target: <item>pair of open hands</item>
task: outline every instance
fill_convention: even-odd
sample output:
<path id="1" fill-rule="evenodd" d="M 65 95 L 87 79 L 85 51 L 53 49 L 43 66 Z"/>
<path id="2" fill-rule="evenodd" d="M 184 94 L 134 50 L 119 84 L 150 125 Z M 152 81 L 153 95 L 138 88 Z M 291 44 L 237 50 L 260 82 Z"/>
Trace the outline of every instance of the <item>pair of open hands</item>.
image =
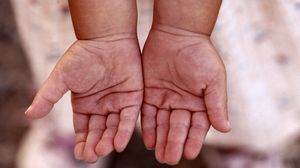
<path id="1" fill-rule="evenodd" d="M 26 112 L 27 117 L 40 118 L 49 113 L 53 106 L 69 89 L 72 93 L 72 101 L 74 126 L 76 135 L 76 145 L 74 151 L 76 159 L 93 162 L 115 150 L 119 152 L 123 151 L 127 145 L 133 133 L 141 109 L 142 131 L 145 145 L 149 149 L 154 149 L 157 160 L 162 163 L 177 164 L 183 155 L 188 159 L 194 159 L 199 153 L 205 137 L 211 125 L 219 131 L 226 132 L 231 129 L 227 118 L 226 103 L 226 73 L 222 62 L 208 36 L 182 31 L 176 32 L 158 28 L 152 28 L 146 43 L 141 57 L 140 51 L 136 35 L 123 33 L 91 40 L 78 40 L 71 46 L 60 60 L 49 77 L 37 94 L 32 104 Z"/>

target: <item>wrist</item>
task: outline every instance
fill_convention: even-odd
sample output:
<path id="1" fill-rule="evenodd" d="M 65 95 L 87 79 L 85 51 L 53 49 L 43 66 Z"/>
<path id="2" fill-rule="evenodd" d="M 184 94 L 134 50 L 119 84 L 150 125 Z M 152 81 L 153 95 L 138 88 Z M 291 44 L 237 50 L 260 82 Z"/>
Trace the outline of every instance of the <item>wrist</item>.
<path id="1" fill-rule="evenodd" d="M 184 37 L 196 38 L 207 39 L 205 40 L 210 40 L 210 36 L 209 35 L 197 32 L 196 32 L 179 27 L 175 26 L 173 26 L 166 24 L 157 23 L 153 23 L 152 28 L 151 26 L 151 31 L 157 31 L 165 33 L 172 35 Z"/>
<path id="2" fill-rule="evenodd" d="M 100 29 L 102 28 L 96 29 L 84 29 L 76 28 L 74 25 L 75 29 L 75 33 L 78 40 L 89 40 L 102 39 L 102 41 L 113 41 L 118 39 L 129 38 L 137 38 L 137 34 L 136 26 L 129 27 L 129 25 L 127 25 L 127 27 L 113 25 L 116 27 L 112 27 L 105 29 Z M 76 27 L 81 27 L 79 26 L 78 26 Z"/>
<path id="3" fill-rule="evenodd" d="M 153 23 L 156 24 L 168 25 L 168 26 L 196 33 L 205 35 L 210 36 L 214 28 L 221 4 L 222 0 L 155 0 L 154 11 L 154 16 Z"/>
<path id="4" fill-rule="evenodd" d="M 70 11 L 76 36 L 80 40 L 86 40 L 96 38 L 100 38 L 117 34 L 121 34 L 129 32 L 136 34 L 137 30 L 137 17 L 136 0 L 128 0 L 124 1 L 116 0 L 69 0 Z"/>
<path id="5" fill-rule="evenodd" d="M 116 32 L 118 33 L 106 34 L 102 34 L 102 36 L 100 37 L 96 37 L 88 39 L 89 40 L 97 42 L 110 42 L 124 40 L 130 40 L 130 39 L 138 41 L 136 40 L 138 40 L 136 32 Z"/>
<path id="6" fill-rule="evenodd" d="M 100 50 L 112 50 L 111 46 L 117 46 L 118 48 L 121 47 L 121 44 L 126 44 L 125 47 L 134 46 L 139 47 L 138 40 L 136 35 L 131 33 L 117 33 L 119 34 L 114 34 L 106 36 L 93 38 L 87 39 L 79 39 L 75 42 L 78 43 L 80 46 L 85 47 L 89 47 L 85 49 L 94 53 L 100 52 L 98 51 Z"/>

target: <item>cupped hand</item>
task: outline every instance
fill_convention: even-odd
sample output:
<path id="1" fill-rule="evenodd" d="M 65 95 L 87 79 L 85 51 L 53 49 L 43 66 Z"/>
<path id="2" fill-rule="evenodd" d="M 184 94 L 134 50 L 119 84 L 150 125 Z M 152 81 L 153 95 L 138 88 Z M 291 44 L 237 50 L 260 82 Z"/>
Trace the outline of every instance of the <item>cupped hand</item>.
<path id="1" fill-rule="evenodd" d="M 154 149 L 156 157 L 159 162 L 173 165 L 178 163 L 183 155 L 188 159 L 195 159 L 199 153 L 205 137 L 211 125 L 218 130 L 222 132 L 226 132 L 230 130 L 230 125 L 227 118 L 226 95 L 226 73 L 223 63 L 211 42 L 208 36 L 173 28 L 161 26 L 154 26 L 150 33 L 144 48 L 143 55 L 144 80 L 145 86 L 144 101 L 142 107 L 142 130 L 144 142 L 147 148 Z"/>
<path id="2" fill-rule="evenodd" d="M 120 34 L 116 35 L 92 40 L 78 40 L 72 45 L 62 57 L 47 80 L 39 91 L 34 99 L 32 104 L 26 112 L 26 115 L 32 118 L 40 118 L 49 113 L 55 103 L 69 90 L 71 91 L 72 101 L 74 126 L 76 137 L 76 143 L 74 151 L 76 159 L 94 162 L 100 157 L 107 155 L 114 150 L 119 152 L 123 151 L 130 139 L 135 127 L 143 97 L 143 84 L 141 60 L 140 52 L 136 36 L 129 34 Z"/>

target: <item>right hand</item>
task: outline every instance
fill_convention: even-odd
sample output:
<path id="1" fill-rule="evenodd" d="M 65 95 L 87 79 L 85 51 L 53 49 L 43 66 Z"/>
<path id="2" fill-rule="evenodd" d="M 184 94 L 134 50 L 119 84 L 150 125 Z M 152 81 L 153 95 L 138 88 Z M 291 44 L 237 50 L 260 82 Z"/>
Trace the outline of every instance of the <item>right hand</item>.
<path id="1" fill-rule="evenodd" d="M 34 99 L 32 104 L 26 112 L 27 116 L 33 118 L 40 118 L 49 113 L 55 103 L 69 90 L 72 92 L 72 103 L 74 119 L 74 125 L 76 137 L 76 143 L 74 151 L 76 159 L 94 162 L 100 157 L 107 155 L 114 150 L 119 152 L 123 151 L 132 135 L 137 120 L 143 97 L 143 85 L 142 70 L 139 46 L 135 35 L 123 34 L 104 38 L 106 39 L 83 40 L 79 40 L 74 43 L 62 57 L 47 80 L 39 91 Z"/>

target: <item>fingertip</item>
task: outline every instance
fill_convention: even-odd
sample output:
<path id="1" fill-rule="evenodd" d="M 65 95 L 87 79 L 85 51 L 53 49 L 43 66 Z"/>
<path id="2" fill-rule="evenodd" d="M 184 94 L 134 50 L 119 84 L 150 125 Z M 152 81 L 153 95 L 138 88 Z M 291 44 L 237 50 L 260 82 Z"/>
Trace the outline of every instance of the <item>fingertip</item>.
<path id="1" fill-rule="evenodd" d="M 123 152 L 125 149 L 125 147 L 124 146 L 116 145 L 115 147 L 115 151 L 119 153 Z"/>
<path id="2" fill-rule="evenodd" d="M 184 158 L 187 160 L 192 160 L 196 159 L 198 155 L 186 154 L 184 154 Z"/>
<path id="3" fill-rule="evenodd" d="M 98 156 L 92 155 L 94 156 L 88 157 L 90 158 L 85 159 L 86 162 L 90 164 L 96 163 L 98 160 Z"/>
<path id="4" fill-rule="evenodd" d="M 178 164 L 182 156 L 183 152 L 183 146 L 179 146 L 178 148 L 178 144 L 173 142 L 169 142 L 166 147 L 165 151 L 167 151 L 164 154 L 164 163 L 168 164 L 169 165 L 173 165 L 171 166 Z"/>
<path id="5" fill-rule="evenodd" d="M 185 159 L 190 160 L 192 160 L 196 159 L 199 154 L 201 150 L 201 146 L 200 148 L 193 147 L 195 148 L 191 148 L 187 147 L 189 148 L 186 147 L 184 150 L 184 154 L 183 154 L 185 158 Z"/>
<path id="6" fill-rule="evenodd" d="M 120 136 L 120 132 L 119 134 L 118 132 L 114 140 L 114 147 L 116 151 L 117 152 L 119 153 L 124 151 L 126 147 L 129 142 L 129 140 L 123 136 Z M 125 138 L 122 138 L 123 137 Z"/>
<path id="7" fill-rule="evenodd" d="M 220 121 L 221 120 L 213 121 L 212 119 L 211 123 L 213 127 L 214 128 L 219 131 L 223 133 L 226 133 L 231 131 L 232 129 L 232 127 L 229 121 L 228 120 Z"/>
<path id="8" fill-rule="evenodd" d="M 119 153 L 123 152 L 125 150 L 126 146 L 127 145 L 116 145 L 115 147 L 115 151 Z"/>
<path id="9" fill-rule="evenodd" d="M 171 160 L 163 162 L 169 165 L 173 166 L 177 165 L 180 161 L 181 160 Z"/>
<path id="10" fill-rule="evenodd" d="M 98 145 L 97 144 L 95 151 L 98 157 L 102 157 L 106 155 L 104 154 L 107 152 L 104 151 L 102 146 Z"/>
<path id="11" fill-rule="evenodd" d="M 160 149 L 155 149 L 155 157 L 158 162 L 162 164 L 166 163 L 165 162 L 164 157 L 164 149 L 162 148 Z"/>
<path id="12" fill-rule="evenodd" d="M 30 112 L 32 108 L 32 106 L 30 105 L 25 112 L 25 115 L 28 115 Z"/>
<path id="13" fill-rule="evenodd" d="M 32 106 L 31 106 L 24 112 L 26 113 L 24 113 L 27 118 L 32 119 L 39 118 L 33 115 L 32 114 L 31 110 L 32 112 Z"/>
<path id="14" fill-rule="evenodd" d="M 95 152 L 96 151 L 91 150 L 87 150 L 85 149 L 83 153 L 84 153 L 83 156 L 84 160 L 89 163 L 93 163 L 97 162 L 98 158 L 98 157 Z"/>
<path id="15" fill-rule="evenodd" d="M 113 148 L 114 150 L 113 146 L 100 142 L 99 142 L 97 146 L 96 147 L 95 151 L 99 158 L 100 156 L 100 158 L 108 155 L 113 151 Z"/>
<path id="16" fill-rule="evenodd" d="M 165 162 L 163 158 L 163 156 L 158 156 L 156 152 L 155 154 L 155 157 L 157 161 L 161 164 L 165 164 Z M 162 158 L 161 159 L 161 157 L 162 157 Z"/>
<path id="17" fill-rule="evenodd" d="M 143 137 L 144 144 L 147 150 L 153 150 L 155 147 L 155 142 L 156 144 L 155 139 L 155 131 L 153 135 L 151 134 L 146 134 L 144 131 L 142 135 Z"/>
<path id="18" fill-rule="evenodd" d="M 29 118 L 33 119 L 37 119 L 45 117 L 52 109 L 54 105 L 53 103 L 48 100 L 45 99 L 41 96 L 37 94 L 37 95 L 34 99 L 32 103 L 25 112 L 25 115 Z"/>
<path id="19" fill-rule="evenodd" d="M 183 153 L 184 158 L 188 160 L 192 160 L 196 159 L 200 152 L 202 148 L 202 142 L 198 143 L 202 140 L 197 140 L 198 142 L 195 142 L 194 140 L 188 139 L 185 146 Z"/>
<path id="20" fill-rule="evenodd" d="M 230 131 L 231 129 L 231 125 L 228 118 L 228 114 L 227 109 L 223 107 L 224 108 L 218 107 L 220 108 L 214 108 L 208 109 L 208 117 L 211 124 L 213 128 L 214 128 L 219 131 L 223 133 L 226 133 Z"/>
<path id="21" fill-rule="evenodd" d="M 84 159 L 83 154 L 83 152 L 85 144 L 83 143 L 78 143 L 80 144 L 76 144 L 74 148 L 74 156 L 76 160 L 83 160 Z"/>
<path id="22" fill-rule="evenodd" d="M 143 143 L 145 144 L 145 148 L 148 150 L 154 150 L 155 149 L 155 145 L 151 145 Z"/>
<path id="23" fill-rule="evenodd" d="M 25 116 L 31 119 L 37 119 L 45 117 L 49 112 L 47 111 L 50 111 L 52 108 L 53 107 L 49 108 L 46 107 L 40 110 L 36 110 L 36 109 L 32 104 L 25 112 Z"/>
<path id="24" fill-rule="evenodd" d="M 227 120 L 225 123 L 225 127 L 224 125 L 225 129 L 225 132 L 230 132 L 232 129 L 231 123 Z"/>
<path id="25" fill-rule="evenodd" d="M 155 148 L 151 146 L 149 147 L 150 146 L 145 146 L 147 150 L 150 150 L 151 151 L 155 149 Z"/>

